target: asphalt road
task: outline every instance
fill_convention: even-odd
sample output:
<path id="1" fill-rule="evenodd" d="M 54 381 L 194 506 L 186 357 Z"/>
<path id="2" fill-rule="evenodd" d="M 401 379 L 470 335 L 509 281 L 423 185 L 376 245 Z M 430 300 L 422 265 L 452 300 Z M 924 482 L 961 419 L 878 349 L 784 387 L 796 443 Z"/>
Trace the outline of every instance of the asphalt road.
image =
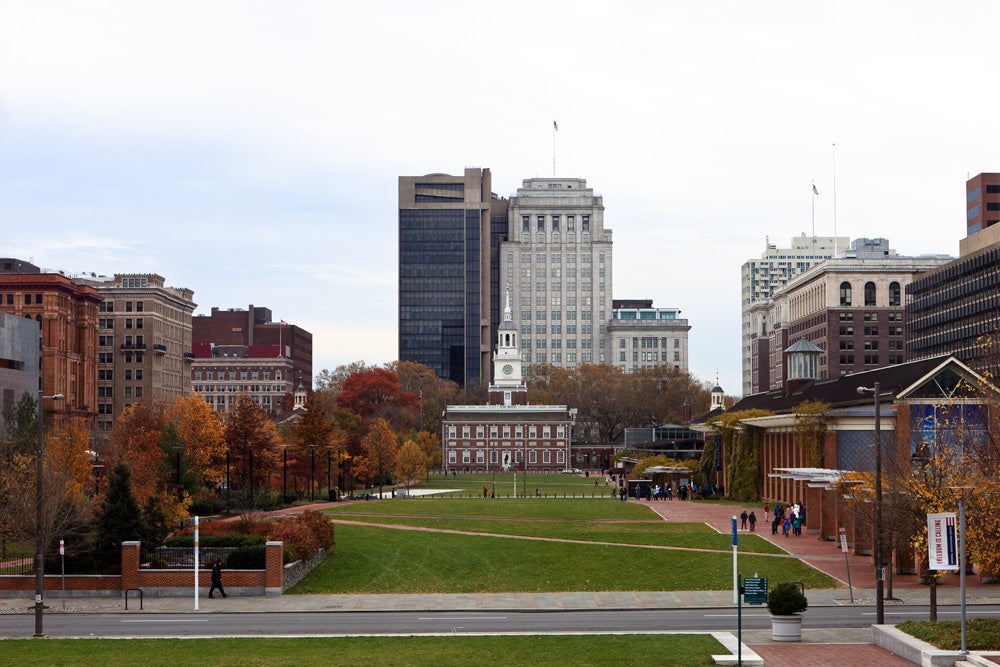
<path id="1" fill-rule="evenodd" d="M 45 635 L 51 637 L 335 636 L 341 635 L 498 634 L 649 633 L 672 631 L 737 631 L 737 610 L 732 608 L 706 609 L 686 609 L 664 610 L 441 612 L 437 611 L 379 612 L 189 613 L 179 614 L 133 613 L 107 614 L 50 614 L 44 618 Z M 808 610 L 805 622 L 809 628 L 862 628 L 875 623 L 874 607 L 846 607 L 815 607 Z M 2 615 L 0 619 L 0 638 L 30 637 L 34 629 L 33 615 Z M 890 606 L 885 611 L 886 623 L 892 624 L 906 620 L 927 620 L 928 610 L 923 606 Z M 748 629 L 770 629 L 770 615 L 761 607 L 743 607 L 742 628 Z M 967 617 L 1000 616 L 1000 605 L 977 605 L 968 609 Z M 960 612 L 958 607 L 939 607 L 939 620 L 958 620 Z"/>

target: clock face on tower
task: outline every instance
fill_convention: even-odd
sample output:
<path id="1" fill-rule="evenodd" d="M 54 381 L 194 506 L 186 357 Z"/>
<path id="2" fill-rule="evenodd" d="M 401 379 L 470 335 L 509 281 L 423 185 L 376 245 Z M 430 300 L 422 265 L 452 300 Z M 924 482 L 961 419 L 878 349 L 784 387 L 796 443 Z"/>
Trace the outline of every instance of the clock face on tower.
<path id="1" fill-rule="evenodd" d="M 513 366 L 510 364 L 506 364 L 502 367 L 502 371 L 504 375 L 509 376 L 513 373 Z"/>

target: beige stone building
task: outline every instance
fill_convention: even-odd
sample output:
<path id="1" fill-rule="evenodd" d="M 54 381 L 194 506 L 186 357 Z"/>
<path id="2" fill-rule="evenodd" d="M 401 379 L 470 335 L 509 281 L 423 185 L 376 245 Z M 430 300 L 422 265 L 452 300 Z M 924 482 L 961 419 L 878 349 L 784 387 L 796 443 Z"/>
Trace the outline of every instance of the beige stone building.
<path id="1" fill-rule="evenodd" d="M 73 281 L 95 287 L 103 299 L 99 306 L 98 331 L 97 431 L 105 434 L 112 428 L 115 418 L 132 404 L 142 400 L 165 404 L 191 391 L 190 365 L 193 358 L 191 350 L 192 316 L 195 306 L 192 289 L 165 286 L 163 277 L 156 274 L 115 274 L 113 278 L 97 276 L 79 276 Z"/>
<path id="2" fill-rule="evenodd" d="M 515 318 L 519 321 L 521 350 L 524 364 L 546 362 L 562 368 L 573 368 L 582 363 L 604 363 L 609 361 L 606 331 L 612 308 L 612 230 L 605 228 L 603 197 L 597 194 L 581 178 L 526 178 L 508 205 L 508 240 L 500 245 L 501 278 L 510 284 Z"/>

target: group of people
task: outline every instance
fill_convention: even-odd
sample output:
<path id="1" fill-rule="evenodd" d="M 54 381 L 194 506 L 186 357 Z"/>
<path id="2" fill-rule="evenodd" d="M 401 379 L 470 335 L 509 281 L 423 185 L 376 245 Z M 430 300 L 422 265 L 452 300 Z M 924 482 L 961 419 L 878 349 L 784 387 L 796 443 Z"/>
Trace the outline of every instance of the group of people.
<path id="1" fill-rule="evenodd" d="M 748 526 L 751 532 L 755 530 L 757 519 L 755 512 L 752 509 L 749 513 L 744 509 L 740 515 L 741 525 L 741 530 L 747 530 Z"/>
<path id="2" fill-rule="evenodd" d="M 805 505 L 799 503 L 783 506 L 779 503 L 776 503 L 773 508 L 772 534 L 776 535 L 779 529 L 786 538 L 790 534 L 797 536 L 801 536 L 803 526 L 805 522 Z M 765 513 L 769 511 L 768 505 L 764 506 Z"/>

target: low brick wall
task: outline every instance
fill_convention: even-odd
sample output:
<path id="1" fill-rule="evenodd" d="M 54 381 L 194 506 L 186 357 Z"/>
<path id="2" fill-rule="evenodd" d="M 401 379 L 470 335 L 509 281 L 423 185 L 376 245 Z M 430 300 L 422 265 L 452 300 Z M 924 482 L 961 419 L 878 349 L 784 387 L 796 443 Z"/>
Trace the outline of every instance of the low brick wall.
<path id="1" fill-rule="evenodd" d="M 140 568 L 140 542 L 123 542 L 121 558 L 121 575 L 67 575 L 64 580 L 67 597 L 89 597 L 118 596 L 127 589 L 141 588 L 147 596 L 183 596 L 191 594 L 194 577 L 193 569 L 184 570 L 144 569 Z M 266 566 L 264 570 L 223 570 L 223 585 L 228 594 L 247 595 L 281 595 L 285 586 L 282 542 L 267 542 L 266 547 Z M 35 589 L 35 575 L 0 575 L 0 598 L 14 598 L 33 597 Z M 64 581 L 60 575 L 45 575 L 44 590 L 60 592 Z M 199 571 L 198 583 L 206 595 L 211 584 L 211 570 L 206 568 Z"/>

